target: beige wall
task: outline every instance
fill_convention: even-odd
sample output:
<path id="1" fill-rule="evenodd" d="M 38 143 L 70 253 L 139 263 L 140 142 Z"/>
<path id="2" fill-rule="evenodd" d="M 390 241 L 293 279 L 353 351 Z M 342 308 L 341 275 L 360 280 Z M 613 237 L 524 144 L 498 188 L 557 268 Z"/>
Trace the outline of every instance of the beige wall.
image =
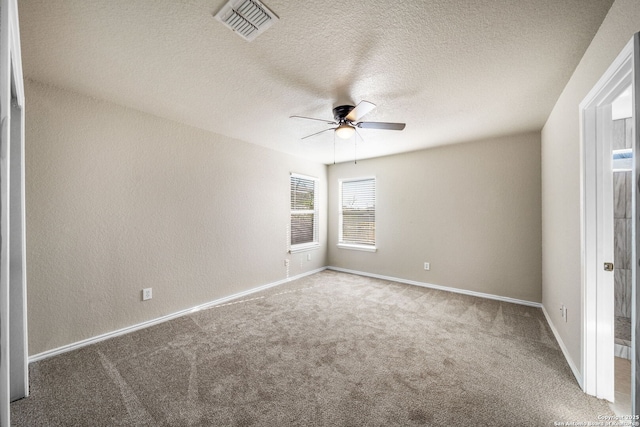
<path id="1" fill-rule="evenodd" d="M 536 302 L 541 302 L 540 134 L 536 132 L 482 141 L 448 146 L 352 163 L 344 163 L 329 167 L 329 215 L 328 258 L 332 266 Z M 376 227 L 378 252 L 372 253 L 337 248 L 338 228 L 338 179 L 376 175 L 377 183 Z M 425 271 L 422 264 L 426 261 L 431 263 L 431 271 Z"/>
<path id="2" fill-rule="evenodd" d="M 581 161 L 579 133 L 579 104 L 591 89 L 635 32 L 640 31 L 640 7 L 637 0 L 616 0 L 556 104 L 542 131 L 542 188 L 543 258 L 543 303 L 575 366 L 582 372 L 581 361 L 581 241 L 580 231 Z M 568 309 L 568 322 L 562 321 L 558 307 L 564 303 Z"/>
<path id="3" fill-rule="evenodd" d="M 326 166 L 306 161 L 97 100 L 33 82 L 26 81 L 26 180 L 29 348 L 32 355 L 182 310 L 248 289 L 286 278 L 285 258 L 291 259 L 290 276 L 326 266 L 326 218 L 321 218 L 322 249 L 311 252 L 312 260 L 306 261 L 306 253 L 286 254 L 290 171 L 316 176 L 321 180 L 321 212 L 326 212 Z M 141 302 L 141 289 L 153 287 L 153 300 Z"/>

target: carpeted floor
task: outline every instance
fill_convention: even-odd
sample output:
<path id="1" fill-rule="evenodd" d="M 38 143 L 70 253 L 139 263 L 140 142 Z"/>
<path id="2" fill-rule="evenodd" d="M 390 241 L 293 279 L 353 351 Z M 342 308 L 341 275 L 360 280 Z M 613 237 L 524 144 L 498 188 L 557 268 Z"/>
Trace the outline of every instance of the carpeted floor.
<path id="1" fill-rule="evenodd" d="M 31 364 L 31 397 L 12 403 L 12 424 L 22 426 L 342 426 L 543 426 L 561 422 L 596 422 L 601 415 L 614 416 L 606 403 L 582 393 L 539 309 L 329 271 L 325 271 L 252 296 L 240 302 L 223 305 L 35 363 Z"/>

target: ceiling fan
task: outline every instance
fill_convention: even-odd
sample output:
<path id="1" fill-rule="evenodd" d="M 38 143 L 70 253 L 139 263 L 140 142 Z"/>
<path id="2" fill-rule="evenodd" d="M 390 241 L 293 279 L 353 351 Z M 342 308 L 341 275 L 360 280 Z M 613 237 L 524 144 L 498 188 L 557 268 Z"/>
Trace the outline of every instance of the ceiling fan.
<path id="1" fill-rule="evenodd" d="M 294 115 L 289 117 L 302 119 L 320 121 L 333 126 L 329 128 L 304 137 L 302 139 L 308 138 L 330 130 L 334 130 L 337 137 L 344 139 L 349 139 L 356 132 L 356 128 L 371 129 L 396 130 L 403 130 L 405 127 L 405 123 L 371 122 L 358 121 L 365 115 L 371 111 L 376 107 L 373 103 L 366 101 L 362 101 L 355 106 L 351 105 L 343 105 L 333 108 L 334 121 Z"/>

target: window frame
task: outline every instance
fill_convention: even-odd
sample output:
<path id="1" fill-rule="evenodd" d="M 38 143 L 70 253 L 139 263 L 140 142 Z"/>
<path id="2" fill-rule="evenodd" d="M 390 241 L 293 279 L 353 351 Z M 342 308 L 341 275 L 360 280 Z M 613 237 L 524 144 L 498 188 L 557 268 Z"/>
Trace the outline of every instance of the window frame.
<path id="1" fill-rule="evenodd" d="M 343 249 L 356 250 L 370 252 L 377 252 L 377 233 L 374 234 L 374 243 L 372 244 L 353 243 L 344 241 L 343 230 L 343 184 L 348 182 L 363 181 L 368 181 L 373 180 L 374 222 L 374 226 L 377 226 L 377 221 L 375 220 L 375 216 L 377 200 L 377 178 L 374 176 L 365 176 L 361 177 L 338 179 L 338 241 L 337 246 Z"/>
<path id="2" fill-rule="evenodd" d="M 319 239 L 319 219 L 320 215 L 319 198 L 319 178 L 292 172 L 291 171 L 289 179 L 289 212 L 290 212 L 288 228 L 289 231 L 288 238 L 289 253 L 293 253 L 311 250 L 319 248 L 320 244 Z M 308 180 L 314 183 L 313 189 L 314 209 L 310 210 L 297 210 L 292 208 L 291 203 L 292 178 Z M 313 241 L 304 243 L 292 244 L 293 231 L 292 228 L 292 220 L 294 215 L 307 215 L 309 214 L 313 214 Z"/>

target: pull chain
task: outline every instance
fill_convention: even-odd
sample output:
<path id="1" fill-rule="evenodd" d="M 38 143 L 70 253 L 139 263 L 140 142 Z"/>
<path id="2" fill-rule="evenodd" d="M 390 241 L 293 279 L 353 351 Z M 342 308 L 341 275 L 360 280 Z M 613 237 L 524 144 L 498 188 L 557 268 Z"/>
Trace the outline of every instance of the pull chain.
<path id="1" fill-rule="evenodd" d="M 356 129 L 355 133 L 354 144 L 354 164 L 357 164 L 357 139 L 359 135 Z"/>
<path id="2" fill-rule="evenodd" d="M 335 131 L 334 129 L 333 137 L 333 141 L 334 161 L 333 163 L 335 166 L 336 162 L 336 138 Z"/>

